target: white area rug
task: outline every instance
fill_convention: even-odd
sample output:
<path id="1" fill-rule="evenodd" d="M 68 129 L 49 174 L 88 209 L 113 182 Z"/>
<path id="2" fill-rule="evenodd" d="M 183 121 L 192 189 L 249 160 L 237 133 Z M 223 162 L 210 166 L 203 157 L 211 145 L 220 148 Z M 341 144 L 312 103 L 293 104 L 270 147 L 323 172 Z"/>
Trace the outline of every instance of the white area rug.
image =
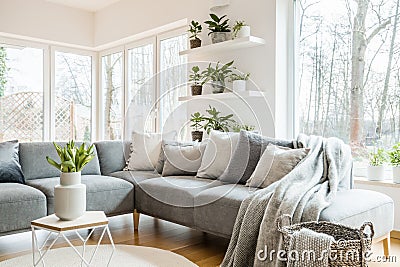
<path id="1" fill-rule="evenodd" d="M 169 251 L 148 247 L 128 245 L 116 245 L 116 250 L 109 266 L 112 267 L 139 267 L 144 266 L 148 267 L 152 266 L 181 267 L 191 267 L 198 266 L 182 256 Z M 71 267 L 80 266 L 81 262 L 80 259 L 70 247 L 65 247 L 52 250 L 45 256 L 45 261 L 46 267 Z M 90 266 L 97 267 L 107 266 L 107 263 L 112 250 L 110 245 L 102 245 L 99 248 Z M 1 262 L 0 263 L 0 267 L 26 267 L 33 266 L 32 261 L 32 254 L 22 256 Z M 86 255 L 87 260 L 96 247 L 94 246 L 87 246 Z M 78 247 L 79 251 L 81 251 L 82 247 Z M 42 266 L 42 263 L 37 266 Z"/>

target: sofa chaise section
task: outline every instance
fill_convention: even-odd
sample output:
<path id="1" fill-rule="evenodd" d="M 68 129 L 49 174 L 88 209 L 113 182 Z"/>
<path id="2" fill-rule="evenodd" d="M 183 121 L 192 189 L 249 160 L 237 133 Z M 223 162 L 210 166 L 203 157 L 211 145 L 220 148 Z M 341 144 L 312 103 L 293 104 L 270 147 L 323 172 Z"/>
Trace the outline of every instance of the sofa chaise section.
<path id="1" fill-rule="evenodd" d="M 39 218 L 47 215 L 46 198 L 42 192 L 36 189 L 26 185 L 14 183 L 1 183 L 0 188 L 0 235 L 5 235 L 18 232 L 18 231 L 30 229 L 30 222 Z"/>

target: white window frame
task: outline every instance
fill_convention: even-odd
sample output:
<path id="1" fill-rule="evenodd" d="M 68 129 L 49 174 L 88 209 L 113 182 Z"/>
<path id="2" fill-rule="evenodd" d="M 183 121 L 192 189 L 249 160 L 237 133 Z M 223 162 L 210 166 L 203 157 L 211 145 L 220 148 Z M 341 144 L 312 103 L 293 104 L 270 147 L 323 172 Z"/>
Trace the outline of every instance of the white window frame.
<path id="1" fill-rule="evenodd" d="M 50 140 L 54 140 L 56 135 L 55 130 L 55 111 L 54 106 L 56 93 L 55 76 L 55 53 L 58 52 L 65 53 L 69 53 L 84 56 L 90 56 L 91 58 L 92 69 L 91 82 L 91 99 L 92 103 L 91 108 L 91 138 L 92 142 L 97 139 L 97 123 L 96 119 L 97 117 L 96 112 L 98 104 L 97 101 L 97 64 L 97 58 L 98 54 L 95 52 L 78 49 L 59 46 L 50 46 L 50 56 L 51 64 L 50 62 L 51 70 L 50 103 L 54 103 L 50 105 Z"/>

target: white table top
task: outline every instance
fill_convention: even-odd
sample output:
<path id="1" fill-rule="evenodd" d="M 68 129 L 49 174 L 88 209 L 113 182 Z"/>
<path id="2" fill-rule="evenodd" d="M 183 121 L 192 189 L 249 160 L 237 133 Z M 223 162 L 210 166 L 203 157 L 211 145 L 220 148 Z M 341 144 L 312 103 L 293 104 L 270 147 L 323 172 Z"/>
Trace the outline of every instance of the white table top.
<path id="1" fill-rule="evenodd" d="M 61 220 L 54 214 L 32 221 L 30 225 L 42 228 L 61 232 L 63 231 L 67 231 L 87 228 L 105 225 L 108 225 L 108 219 L 103 211 L 87 211 L 84 215 L 75 220 L 71 221 L 67 221 Z"/>

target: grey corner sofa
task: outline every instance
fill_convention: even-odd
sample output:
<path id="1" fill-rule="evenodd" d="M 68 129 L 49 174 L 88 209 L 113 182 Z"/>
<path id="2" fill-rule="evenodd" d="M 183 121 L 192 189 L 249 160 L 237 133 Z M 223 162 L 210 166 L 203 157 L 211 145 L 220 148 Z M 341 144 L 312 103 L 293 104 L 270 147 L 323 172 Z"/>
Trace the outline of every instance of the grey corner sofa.
<path id="1" fill-rule="evenodd" d="M 179 176 L 161 177 L 158 173 L 151 171 L 124 171 L 129 152 L 129 142 L 117 141 L 102 141 L 95 143 L 96 151 L 96 157 L 84 170 L 82 174 L 82 181 L 87 187 L 87 210 L 103 210 L 109 216 L 130 213 L 134 213 L 135 230 L 138 228 L 140 213 L 166 220 L 223 237 L 229 238 L 241 203 L 245 198 L 257 191 L 241 184 L 227 184 L 217 180 L 203 179 L 190 176 Z M 59 173 L 47 163 L 45 156 L 57 157 L 52 143 L 20 143 L 20 161 L 26 180 L 26 185 L 18 184 L 0 184 L 0 235 L 8 234 L 29 229 L 30 221 L 54 212 L 54 187 L 58 182 Z M 335 222 L 359 228 L 365 221 L 373 221 L 375 228 L 375 237 L 387 238 L 393 228 L 394 212 L 393 200 L 386 195 L 372 191 L 352 189 L 352 180 L 342 181 L 337 196 L 332 205 L 325 209 L 321 215 L 321 220 Z"/>

